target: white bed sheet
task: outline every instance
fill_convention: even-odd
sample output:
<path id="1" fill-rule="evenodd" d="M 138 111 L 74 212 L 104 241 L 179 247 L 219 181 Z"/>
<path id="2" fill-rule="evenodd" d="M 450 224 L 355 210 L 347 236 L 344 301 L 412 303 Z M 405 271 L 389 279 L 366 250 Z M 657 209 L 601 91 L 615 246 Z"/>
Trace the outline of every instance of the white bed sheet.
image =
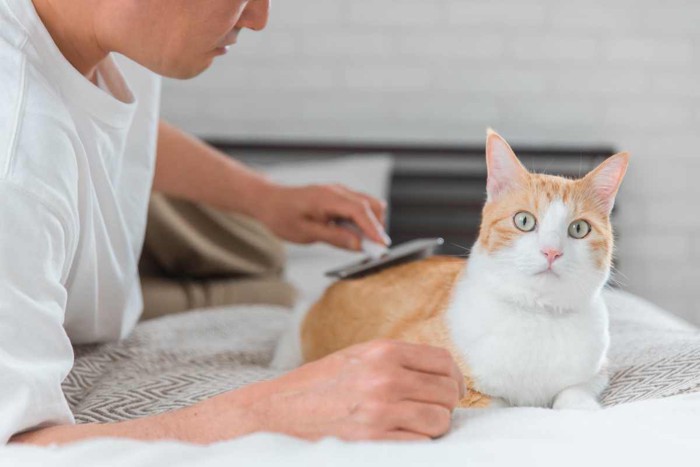
<path id="1" fill-rule="evenodd" d="M 330 437 L 314 444 L 281 435 L 260 433 L 205 447 L 173 442 L 146 443 L 121 440 L 95 440 L 58 448 L 8 447 L 0 451 L 0 465 L 50 465 L 58 467 L 93 466 L 127 466 L 166 465 L 173 467 L 188 465 L 207 466 L 253 465 L 260 466 L 275 465 L 312 467 L 332 465 L 336 467 L 364 465 L 399 466 L 415 465 L 450 466 L 595 466 L 696 465 L 700 456 L 700 393 L 615 406 L 598 412 L 560 411 L 526 408 L 458 410 L 455 414 L 455 426 L 449 434 L 438 440 L 406 443 L 373 442 L 347 443 Z"/>
<path id="2" fill-rule="evenodd" d="M 397 443 L 377 442 L 347 443 L 330 437 L 314 444 L 277 434 L 260 433 L 206 447 L 173 442 L 148 443 L 113 439 L 92 440 L 67 446 L 46 448 L 11 445 L 0 448 L 0 466 L 49 465 L 60 467 L 74 467 L 80 465 L 102 466 L 187 465 L 210 466 L 251 465 L 319 466 L 394 465 L 474 466 L 553 465 L 696 465 L 700 456 L 700 393 L 620 405 L 594 412 L 520 408 L 455 411 L 453 428 L 449 434 L 437 440 L 417 443 Z M 384 196 L 391 162 L 385 158 L 360 158 L 351 162 L 331 163 L 313 171 L 303 170 L 279 171 L 273 174 L 274 178 L 291 183 L 303 183 L 309 181 L 340 181 L 377 196 Z M 328 283 L 322 271 L 353 259 L 356 255 L 320 245 L 290 246 L 288 276 L 301 290 L 301 300 L 307 302 L 314 299 Z"/>

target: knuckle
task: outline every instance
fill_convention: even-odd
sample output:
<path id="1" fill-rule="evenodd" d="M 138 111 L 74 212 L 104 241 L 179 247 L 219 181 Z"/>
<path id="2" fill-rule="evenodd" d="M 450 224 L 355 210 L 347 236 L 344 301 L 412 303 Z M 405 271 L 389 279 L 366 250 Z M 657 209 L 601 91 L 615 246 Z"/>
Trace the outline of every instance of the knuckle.
<path id="1" fill-rule="evenodd" d="M 439 348 L 436 352 L 435 360 L 436 364 L 446 371 L 452 373 L 455 363 L 452 354 L 448 350 L 443 348 Z"/>
<path id="2" fill-rule="evenodd" d="M 357 199 L 359 200 L 353 200 L 353 208 L 355 212 L 359 215 L 364 215 L 367 211 L 368 208 L 365 200 Z"/>
<path id="3" fill-rule="evenodd" d="M 372 396 L 382 400 L 385 399 L 392 394 L 395 384 L 395 380 L 390 375 L 384 374 L 380 374 L 369 379 L 367 387 L 368 387 L 369 392 Z"/>
<path id="4" fill-rule="evenodd" d="M 444 359 L 442 360 L 450 361 L 452 360 L 452 356 L 450 352 L 446 349 L 442 347 L 436 347 L 435 350 L 437 358 Z"/>
<path id="5" fill-rule="evenodd" d="M 326 185 L 316 184 L 315 186 L 314 184 L 315 190 L 315 196 L 323 197 L 320 199 L 325 199 L 330 195 L 334 193 L 335 191 L 332 186 Z"/>
<path id="6" fill-rule="evenodd" d="M 378 339 L 370 342 L 369 345 L 369 349 L 372 356 L 379 359 L 385 359 L 395 355 L 397 349 L 397 345 L 394 341 L 387 339 Z"/>

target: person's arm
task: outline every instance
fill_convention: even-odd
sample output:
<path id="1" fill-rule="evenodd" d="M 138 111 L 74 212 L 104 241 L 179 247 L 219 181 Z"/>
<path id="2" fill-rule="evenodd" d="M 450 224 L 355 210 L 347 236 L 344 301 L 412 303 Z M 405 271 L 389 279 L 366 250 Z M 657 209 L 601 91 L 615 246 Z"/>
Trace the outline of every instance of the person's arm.
<path id="1" fill-rule="evenodd" d="M 161 120 L 159 127 L 156 166 L 153 190 L 175 197 L 211 205 L 224 210 L 239 212 L 260 220 L 281 238 L 298 243 L 308 243 L 322 241 L 344 248 L 359 249 L 359 239 L 356 234 L 334 225 L 330 221 L 339 218 L 352 219 L 368 237 L 379 243 L 390 242 L 383 232 L 386 204 L 382 201 L 339 185 L 312 185 L 304 187 L 287 187 L 272 182 L 262 175 L 194 137 Z"/>
<path id="2" fill-rule="evenodd" d="M 60 384 L 70 371 L 73 361 L 73 351 L 63 326 L 67 293 L 62 281 L 68 273 L 71 256 L 77 233 L 73 231 L 69 213 L 61 211 L 61 207 L 22 186 L 4 179 L 0 183 L 0 301 L 0 446 L 5 444 L 14 433 L 41 425 L 73 423 L 73 418 Z"/>
<path id="3" fill-rule="evenodd" d="M 193 443 L 206 444 L 221 440 L 233 438 L 260 430 L 261 426 L 252 414 L 245 411 L 242 399 L 244 391 L 217 396 L 189 407 L 152 416 L 120 422 L 104 423 L 91 423 L 76 425 L 57 425 L 17 434 L 10 439 L 10 443 L 23 443 L 39 445 L 64 444 L 91 438 L 107 437 L 124 438 L 147 441 L 166 440 L 176 440 Z"/>
<path id="4" fill-rule="evenodd" d="M 257 217 L 260 202 L 272 188 L 273 184 L 262 175 L 229 157 L 195 137 L 184 132 L 162 120 L 159 125 L 155 174 L 153 184 L 153 190 L 175 197 L 203 203 L 225 210 L 235 211 L 253 217 Z"/>
<path id="5" fill-rule="evenodd" d="M 449 353 L 443 349 L 397 341 L 377 340 L 353 346 L 301 367 L 274 380 L 253 384 L 234 391 L 224 393 L 186 408 L 136 420 L 114 423 L 56 426 L 16 435 L 11 441 L 43 445 L 56 443 L 61 444 L 94 437 L 121 437 L 142 440 L 158 440 L 171 439 L 202 444 L 226 440 L 257 431 L 279 432 L 312 441 L 328 435 L 350 440 L 390 439 L 395 440 L 425 440 L 442 435 L 449 430 L 451 412 L 465 392 L 463 377 Z"/>

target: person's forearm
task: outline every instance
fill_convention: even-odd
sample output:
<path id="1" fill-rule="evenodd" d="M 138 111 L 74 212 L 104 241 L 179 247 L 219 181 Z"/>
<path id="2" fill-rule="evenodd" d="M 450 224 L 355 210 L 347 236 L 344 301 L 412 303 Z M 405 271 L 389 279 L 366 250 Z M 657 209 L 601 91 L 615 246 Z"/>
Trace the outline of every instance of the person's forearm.
<path id="1" fill-rule="evenodd" d="M 9 443 L 23 443 L 39 445 L 64 444 L 91 438 L 106 437 L 126 438 L 145 441 L 164 440 L 176 440 L 193 443 L 204 444 L 230 439 L 260 430 L 262 426 L 255 410 L 251 408 L 253 402 L 264 393 L 271 390 L 266 383 L 259 383 L 238 390 L 225 393 L 192 406 L 156 415 L 128 421 L 99 424 L 95 423 L 76 425 L 63 425 L 44 428 L 16 435 L 11 439 Z"/>
<path id="2" fill-rule="evenodd" d="M 195 137 L 184 132 L 161 120 L 159 127 L 156 166 L 153 191 L 161 192 L 174 197 L 211 205 L 226 210 L 239 212 L 257 218 L 259 202 L 265 198 L 266 192 L 272 184 L 262 175 L 229 157 Z"/>

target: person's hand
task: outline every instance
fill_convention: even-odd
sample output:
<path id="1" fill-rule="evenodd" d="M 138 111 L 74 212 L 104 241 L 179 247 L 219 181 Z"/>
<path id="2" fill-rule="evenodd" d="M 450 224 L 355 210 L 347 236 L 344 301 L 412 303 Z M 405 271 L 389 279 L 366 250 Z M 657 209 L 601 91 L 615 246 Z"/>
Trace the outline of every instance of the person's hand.
<path id="1" fill-rule="evenodd" d="M 310 243 L 321 241 L 343 248 L 354 250 L 360 250 L 360 237 L 350 230 L 337 225 L 333 222 L 340 219 L 351 220 L 372 240 L 385 246 L 390 242 L 384 231 L 385 227 L 386 203 L 369 195 L 352 190 L 342 185 L 336 184 L 291 187 L 273 184 L 268 187 L 262 199 L 256 217 L 278 236 L 286 240 L 297 243 Z"/>
<path id="2" fill-rule="evenodd" d="M 309 363 L 277 379 L 251 385 L 239 390 L 221 395 L 215 403 L 243 408 L 240 416 L 256 425 L 251 431 L 273 431 L 311 440 L 333 435 L 346 440 L 425 440 L 443 435 L 450 429 L 451 413 L 465 393 L 464 380 L 450 353 L 446 349 L 391 340 L 376 340 L 349 347 L 317 361 Z"/>

